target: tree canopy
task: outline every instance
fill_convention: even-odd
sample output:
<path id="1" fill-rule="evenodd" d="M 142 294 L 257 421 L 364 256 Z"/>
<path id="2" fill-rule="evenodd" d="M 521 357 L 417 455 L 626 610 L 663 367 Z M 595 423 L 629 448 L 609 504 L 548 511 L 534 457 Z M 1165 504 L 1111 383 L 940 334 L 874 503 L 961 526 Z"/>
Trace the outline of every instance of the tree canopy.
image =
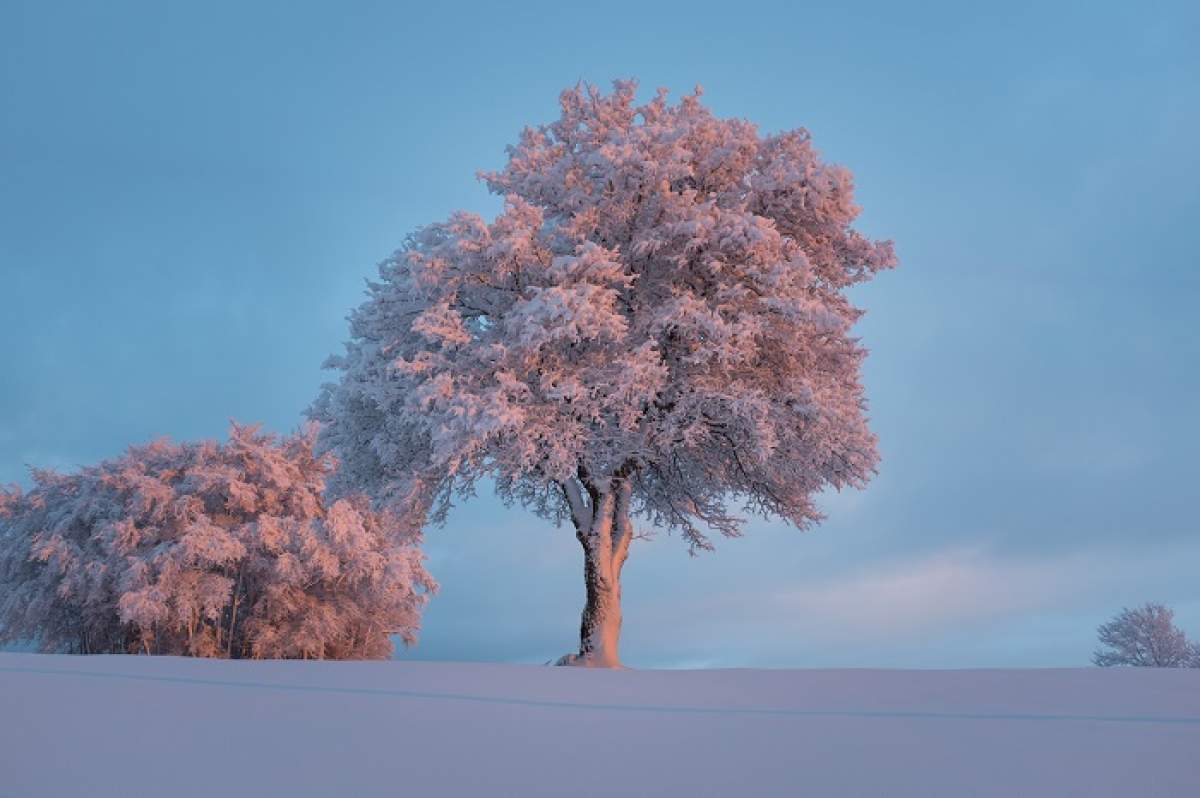
<path id="1" fill-rule="evenodd" d="M 583 85 L 563 93 L 558 121 L 524 131 L 501 171 L 481 175 L 491 191 L 504 196 L 505 209 L 492 223 L 466 212 L 416 231 L 381 267 L 365 301 L 353 314 L 346 352 L 329 360 L 342 379 L 326 387 L 310 412 L 323 423 L 322 442 L 343 460 L 340 482 L 440 519 L 457 491 L 467 495 L 480 478 L 493 479 L 501 495 L 554 520 L 575 519 L 621 482 L 629 485 L 629 509 L 658 526 L 678 530 L 693 548 L 710 548 L 710 532 L 739 535 L 743 511 L 782 518 L 804 528 L 821 518 L 812 497 L 824 487 L 863 486 L 877 465 L 876 439 L 868 428 L 859 370 L 865 351 L 849 331 L 860 315 L 843 290 L 895 264 L 891 242 L 872 242 L 850 227 L 859 212 L 849 171 L 821 161 L 804 129 L 764 136 L 746 120 L 716 118 L 701 102 L 699 91 L 672 105 L 662 90 L 646 104 L 635 104 L 635 83 L 618 81 L 610 95 Z"/>
<path id="2" fill-rule="evenodd" d="M 390 633 L 413 643 L 426 597 L 437 586 L 423 568 L 419 529 L 372 509 L 363 496 L 347 496 L 330 502 L 322 495 L 334 458 L 314 455 L 315 430 L 282 439 L 234 424 L 228 442 L 174 443 L 164 440 L 130 448 L 125 455 L 69 474 L 35 470 L 32 491 L 0 490 L 0 641 L 32 640 L 44 651 L 181 654 L 212 657 L 337 658 L 386 657 L 392 651 Z"/>

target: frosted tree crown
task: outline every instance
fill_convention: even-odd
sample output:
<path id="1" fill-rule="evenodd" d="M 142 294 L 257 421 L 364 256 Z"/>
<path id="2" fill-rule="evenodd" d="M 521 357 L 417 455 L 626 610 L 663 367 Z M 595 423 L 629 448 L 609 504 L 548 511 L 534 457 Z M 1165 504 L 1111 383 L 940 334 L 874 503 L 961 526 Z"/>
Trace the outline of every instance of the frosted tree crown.
<path id="1" fill-rule="evenodd" d="M 364 303 L 352 315 L 346 354 L 329 359 L 342 378 L 324 389 L 311 414 L 323 423 L 322 445 L 338 451 L 344 484 L 364 486 L 382 499 L 443 516 L 455 491 L 468 493 L 479 478 L 494 478 L 500 493 L 558 521 L 569 512 L 559 486 L 582 475 L 602 489 L 618 473 L 632 481 L 634 509 L 657 525 L 680 530 L 693 547 L 709 547 L 706 529 L 736 536 L 742 521 L 726 507 L 733 500 L 749 512 L 777 516 L 803 527 L 821 518 L 811 499 L 820 488 L 864 485 L 877 463 L 875 439 L 867 427 L 859 366 L 866 352 L 849 333 L 860 314 L 842 290 L 896 264 L 891 243 L 869 241 L 850 227 L 858 213 L 849 171 L 820 161 L 804 129 L 764 137 L 747 121 L 717 119 L 701 103 L 699 90 L 672 106 L 662 90 L 645 105 L 635 105 L 635 83 L 619 81 L 610 95 L 582 85 L 561 94 L 562 117 L 549 125 L 525 129 L 502 171 L 482 174 L 490 190 L 505 197 L 505 209 L 492 223 L 463 211 L 415 232 L 381 267 Z"/>
<path id="2" fill-rule="evenodd" d="M 414 643 L 423 606 L 436 584 L 424 569 L 419 530 L 373 510 L 363 496 L 347 496 L 328 503 L 324 496 L 326 478 L 335 465 L 332 458 L 315 456 L 313 431 L 281 439 L 233 424 L 228 442 L 171 443 L 165 440 L 131 447 L 123 456 L 67 474 L 36 470 L 31 492 L 0 488 L 0 643 L 32 639 L 44 650 L 89 653 L 152 653 L 199 656 L 340 658 L 386 657 L 393 651 L 389 633 Z"/>

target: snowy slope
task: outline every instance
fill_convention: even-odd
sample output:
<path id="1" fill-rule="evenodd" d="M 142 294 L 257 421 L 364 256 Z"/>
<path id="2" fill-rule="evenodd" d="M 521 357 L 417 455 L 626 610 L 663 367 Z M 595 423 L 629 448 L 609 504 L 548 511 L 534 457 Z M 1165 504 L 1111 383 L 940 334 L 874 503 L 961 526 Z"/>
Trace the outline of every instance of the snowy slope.
<path id="1" fill-rule="evenodd" d="M 1200 795 L 1200 670 L 758 671 L 598 671 L 528 666 L 408 662 L 236 662 L 140 657 L 74 657 L 0 653 L 0 796 L 473 796 L 755 796 L 1106 796 Z"/>

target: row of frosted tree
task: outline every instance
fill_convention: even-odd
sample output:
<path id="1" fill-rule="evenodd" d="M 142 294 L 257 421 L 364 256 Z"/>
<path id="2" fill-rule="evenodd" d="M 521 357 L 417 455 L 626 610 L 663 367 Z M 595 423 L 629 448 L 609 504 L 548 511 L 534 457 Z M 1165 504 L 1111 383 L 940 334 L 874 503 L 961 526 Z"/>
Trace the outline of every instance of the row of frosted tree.
<path id="1" fill-rule="evenodd" d="M 859 211 L 849 170 L 820 160 L 805 129 L 763 135 L 747 120 L 716 118 L 695 93 L 669 104 L 664 90 L 639 105 L 633 82 L 618 81 L 610 94 L 585 85 L 563 92 L 559 119 L 524 131 L 503 169 L 481 176 L 506 205 L 493 221 L 465 212 L 417 231 L 381 266 L 364 303 L 353 313 L 347 350 L 328 364 L 339 373 L 311 408 L 319 436 L 276 440 L 236 427 L 228 444 L 155 444 L 69 476 L 38 472 L 30 493 L 6 493 L 0 529 L 1 635 L 34 638 L 48 650 L 169 652 L 217 656 L 376 656 L 386 652 L 388 632 L 411 636 L 432 582 L 419 565 L 419 531 L 481 485 L 494 486 L 501 498 L 569 528 L 581 545 L 585 596 L 578 647 L 561 661 L 586 666 L 619 666 L 621 574 L 638 521 L 678 533 L 692 551 L 712 548 L 712 536 L 739 536 L 749 516 L 781 519 L 803 529 L 822 520 L 814 498 L 821 490 L 863 487 L 876 471 L 878 455 L 859 372 L 866 353 L 852 329 L 862 314 L 845 292 L 896 264 L 891 241 L 873 241 L 852 228 Z"/>

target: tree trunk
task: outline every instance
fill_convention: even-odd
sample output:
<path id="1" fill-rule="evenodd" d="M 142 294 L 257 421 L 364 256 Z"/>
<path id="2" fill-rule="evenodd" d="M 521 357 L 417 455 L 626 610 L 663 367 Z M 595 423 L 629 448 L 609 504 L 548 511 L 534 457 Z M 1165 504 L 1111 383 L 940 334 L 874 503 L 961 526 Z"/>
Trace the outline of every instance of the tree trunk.
<path id="1" fill-rule="evenodd" d="M 577 664 L 592 667 L 620 667 L 619 650 L 619 636 L 621 623 L 620 590 L 619 576 L 615 575 L 608 557 L 585 542 L 584 569 L 585 573 L 586 601 L 581 620 L 580 645 Z"/>
<path id="2" fill-rule="evenodd" d="M 593 495 L 590 518 L 577 518 L 577 536 L 583 548 L 586 601 L 581 620 L 579 652 L 561 659 L 559 663 L 588 667 L 620 668 L 619 639 L 622 618 L 620 577 L 632 535 L 632 525 L 629 516 L 630 485 L 621 481 L 614 491 Z"/>
<path id="3" fill-rule="evenodd" d="M 239 565 L 236 585 L 234 590 L 229 628 L 229 636 L 227 650 L 227 658 L 233 658 L 233 651 L 235 636 L 235 630 L 240 600 L 240 596 L 244 567 L 243 565 Z"/>

